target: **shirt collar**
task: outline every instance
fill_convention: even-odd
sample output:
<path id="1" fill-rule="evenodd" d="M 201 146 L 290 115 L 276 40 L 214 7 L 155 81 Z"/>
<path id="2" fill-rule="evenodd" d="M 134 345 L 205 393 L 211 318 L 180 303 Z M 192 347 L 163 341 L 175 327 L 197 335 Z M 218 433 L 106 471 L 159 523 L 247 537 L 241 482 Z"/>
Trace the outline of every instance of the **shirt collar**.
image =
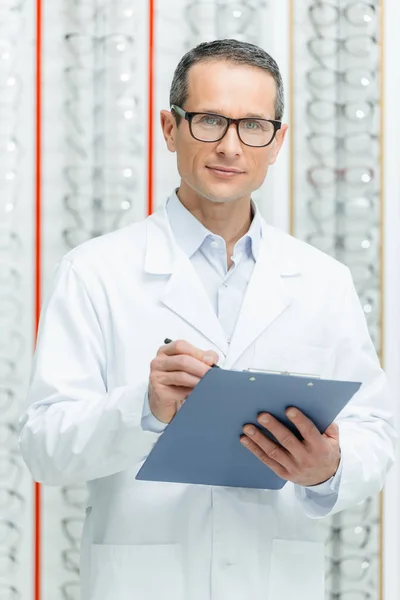
<path id="1" fill-rule="evenodd" d="M 180 201 L 175 190 L 175 192 L 168 198 L 166 208 L 168 217 L 173 234 L 177 243 L 189 258 L 202 246 L 208 236 L 215 237 L 191 212 L 186 209 Z M 257 260 L 259 253 L 262 234 L 262 221 L 259 209 L 252 199 L 253 217 L 249 230 L 242 239 L 251 248 L 251 252 L 255 261 Z"/>

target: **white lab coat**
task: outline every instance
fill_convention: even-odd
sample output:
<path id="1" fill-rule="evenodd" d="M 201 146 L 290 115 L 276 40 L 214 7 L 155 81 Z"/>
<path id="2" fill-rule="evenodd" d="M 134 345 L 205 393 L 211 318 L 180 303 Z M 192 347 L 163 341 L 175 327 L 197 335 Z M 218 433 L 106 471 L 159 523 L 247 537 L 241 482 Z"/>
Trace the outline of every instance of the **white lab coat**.
<path id="1" fill-rule="evenodd" d="M 173 241 L 164 206 L 147 220 L 88 242 L 69 253 L 58 266 L 52 291 L 43 309 L 26 414 L 22 418 L 21 451 L 35 479 L 49 486 L 88 481 L 90 497 L 82 544 L 82 567 L 83 600 L 291 600 L 324 600 L 324 553 L 318 517 L 349 507 L 380 490 L 394 454 L 393 414 L 386 379 L 378 363 L 348 269 L 319 251 L 263 223 L 263 242 L 230 346 L 190 261 Z M 337 501 L 328 499 L 325 511 L 306 496 L 304 489 L 289 483 L 280 491 L 238 489 L 136 481 L 135 476 L 159 435 L 141 429 L 142 412 L 151 361 L 165 337 L 184 339 L 201 348 L 217 350 L 222 368 L 257 368 L 316 373 L 329 378 L 362 381 L 363 387 L 339 418 L 342 471 Z"/>

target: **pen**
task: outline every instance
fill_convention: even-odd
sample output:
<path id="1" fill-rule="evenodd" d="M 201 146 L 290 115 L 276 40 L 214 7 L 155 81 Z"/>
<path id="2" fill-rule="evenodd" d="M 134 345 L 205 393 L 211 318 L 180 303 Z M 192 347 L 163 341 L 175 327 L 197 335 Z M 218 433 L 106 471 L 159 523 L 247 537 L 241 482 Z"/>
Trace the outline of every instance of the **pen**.
<path id="1" fill-rule="evenodd" d="M 172 340 L 169 338 L 165 338 L 164 343 L 167 344 L 172 343 Z M 212 365 L 212 368 L 220 368 L 217 364 L 213 364 L 215 365 Z"/>

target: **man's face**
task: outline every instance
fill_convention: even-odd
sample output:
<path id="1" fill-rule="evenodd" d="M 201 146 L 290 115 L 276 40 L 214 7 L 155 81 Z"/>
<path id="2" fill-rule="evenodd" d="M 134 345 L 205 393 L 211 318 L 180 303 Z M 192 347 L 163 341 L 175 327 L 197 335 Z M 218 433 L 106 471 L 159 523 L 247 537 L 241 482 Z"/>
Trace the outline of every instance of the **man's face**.
<path id="1" fill-rule="evenodd" d="M 270 165 L 274 164 L 288 126 L 283 126 L 269 146 L 257 148 L 246 146 L 239 140 L 236 125 L 231 125 L 223 139 L 217 142 L 199 142 L 191 136 L 188 122 L 183 118 L 177 127 L 175 117 L 168 111 L 162 111 L 161 120 L 164 134 L 169 150 L 177 153 L 178 170 L 182 180 L 181 186 L 185 191 L 208 199 L 214 202 L 229 202 L 250 197 L 251 193 L 262 185 Z M 210 112 L 233 118 L 239 118 L 249 116 L 275 120 L 275 108 L 276 86 L 274 78 L 262 69 L 221 61 L 199 63 L 192 67 L 188 74 L 188 98 L 183 109 L 189 112 Z M 236 171 L 231 173 L 221 173 L 216 167 Z"/>

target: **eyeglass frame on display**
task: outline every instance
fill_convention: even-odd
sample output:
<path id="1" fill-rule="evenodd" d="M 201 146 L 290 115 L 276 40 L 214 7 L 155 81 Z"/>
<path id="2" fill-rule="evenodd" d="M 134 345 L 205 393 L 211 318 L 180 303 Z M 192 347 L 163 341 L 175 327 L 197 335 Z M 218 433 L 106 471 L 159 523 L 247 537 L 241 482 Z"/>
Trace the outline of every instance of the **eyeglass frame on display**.
<path id="1" fill-rule="evenodd" d="M 0 520 L 0 535 L 2 530 L 2 526 L 13 532 L 17 537 L 17 543 L 13 542 L 11 543 L 2 541 L 1 534 L 0 537 L 0 548 L 4 548 L 11 552 L 15 552 L 19 549 L 23 535 L 22 536 L 22 531 L 18 525 L 13 521 L 9 519 L 1 517 Z"/>
<path id="2" fill-rule="evenodd" d="M 330 167 L 326 165 L 320 165 L 318 166 L 307 168 L 307 180 L 314 188 L 328 188 L 334 186 L 339 183 L 343 183 L 343 184 L 351 187 L 360 185 L 364 187 L 371 184 L 374 180 L 375 176 L 374 170 L 370 167 L 360 166 L 354 165 L 342 168 Z M 353 182 L 346 180 L 346 176 L 350 171 L 363 170 L 363 168 L 370 178 L 369 181 L 364 182 L 364 181 Z M 313 177 L 313 172 L 324 171 L 334 174 L 334 179 L 327 183 L 317 182 Z"/>
<path id="3" fill-rule="evenodd" d="M 355 35 L 350 35 L 344 38 L 327 37 L 322 35 L 318 35 L 312 38 L 307 41 L 307 46 L 314 59 L 321 64 L 321 58 L 336 57 L 340 50 L 337 48 L 331 53 L 327 54 L 317 53 L 313 47 L 313 43 L 320 42 L 335 42 L 338 46 L 342 48 L 349 54 L 357 58 L 366 58 L 370 55 L 366 54 L 358 54 L 350 51 L 346 46 L 346 42 L 353 40 L 357 38 L 366 38 L 371 40 L 373 44 L 377 47 L 379 43 L 377 38 L 374 36 L 366 34 L 353 34 Z"/>
<path id="4" fill-rule="evenodd" d="M 370 83 L 376 81 L 376 76 L 372 70 L 364 69 L 360 67 L 353 67 L 342 70 L 337 70 L 328 68 L 325 66 L 317 66 L 307 70 L 305 74 L 308 84 L 315 89 L 322 90 L 330 89 L 339 83 L 343 83 L 354 89 L 365 90 L 369 87 Z M 371 76 L 371 80 L 368 85 L 364 85 L 362 83 L 353 83 L 347 79 L 349 75 L 357 71 L 361 71 L 364 70 Z M 327 84 L 322 85 L 322 79 L 317 75 L 321 75 L 323 73 L 328 73 L 332 76 L 333 80 Z M 316 73 L 316 82 L 311 78 Z"/>
<path id="5" fill-rule="evenodd" d="M 328 138 L 333 141 L 335 147 L 334 151 L 341 150 L 352 156 L 357 156 L 361 154 L 365 154 L 365 146 L 363 147 L 363 151 L 356 151 L 346 148 L 346 141 L 359 137 L 366 136 L 370 141 L 371 145 L 375 145 L 378 146 L 379 137 L 375 134 L 365 131 L 354 131 L 340 136 L 327 133 L 321 133 L 311 132 L 306 136 L 307 144 L 314 156 L 321 159 L 332 154 L 328 151 L 324 152 L 319 152 L 314 149 L 313 142 L 318 138 Z"/>
<path id="6" fill-rule="evenodd" d="M 362 101 L 369 109 L 371 113 L 367 114 L 360 118 L 356 118 L 350 117 L 345 113 L 346 109 L 350 106 L 361 106 L 361 103 L 356 101 L 344 102 L 339 102 L 322 99 L 313 98 L 307 102 L 306 109 L 308 117 L 315 120 L 319 122 L 326 122 L 327 117 L 324 116 L 322 119 L 316 116 L 311 111 L 311 107 L 316 104 L 323 104 L 335 107 L 335 109 L 339 116 L 343 116 L 348 121 L 354 123 L 358 123 L 362 122 L 366 119 L 371 118 L 374 111 L 378 106 L 378 104 L 369 100 Z"/>
<path id="7" fill-rule="evenodd" d="M 65 503 L 68 507 L 72 507 L 79 510 L 85 510 L 88 505 L 88 499 L 89 495 L 86 486 L 77 484 L 79 485 L 70 485 L 62 486 L 61 491 L 62 496 Z M 85 499 L 81 502 L 75 502 L 68 497 L 68 492 L 75 492 L 77 489 L 79 493 L 80 492 L 85 493 Z"/>
<path id="8" fill-rule="evenodd" d="M 317 28 L 322 27 L 328 27 L 337 23 L 341 15 L 344 15 L 348 22 L 356 27 L 360 27 L 364 25 L 364 23 L 356 23 L 349 18 L 348 14 L 350 9 L 354 6 L 358 4 L 363 4 L 372 10 L 376 18 L 377 7 L 369 2 L 366 2 L 362 0 L 356 0 L 351 2 L 344 7 L 339 7 L 330 2 L 320 1 L 308 7 L 310 17 L 310 21 L 312 22 L 313 26 Z M 324 5 L 334 10 L 336 16 L 331 22 L 327 23 L 317 23 L 313 17 L 314 10 Z"/>
<path id="9" fill-rule="evenodd" d="M 23 467 L 17 459 L 16 456 L 19 456 L 9 452 L 0 456 L 0 467 L 3 460 L 4 464 L 10 463 L 12 466 L 6 474 L 6 476 L 9 479 L 3 481 L 3 475 L 0 469 L 0 485 L 6 484 L 10 486 L 11 488 L 16 490 L 20 485 L 22 481 L 23 477 Z M 15 478 L 11 472 L 11 471 L 13 467 L 15 467 L 14 471 L 16 472 Z M 10 478 L 10 473 L 12 474 Z M 13 479 L 13 481 L 10 480 Z"/>
<path id="10" fill-rule="evenodd" d="M 371 554 L 371 556 L 347 555 L 338 559 L 333 557 L 325 556 L 326 560 L 331 566 L 330 570 L 325 569 L 325 577 L 326 579 L 336 572 L 340 571 L 340 575 L 344 581 L 351 581 L 352 583 L 364 581 L 367 576 L 370 567 L 376 565 L 377 560 L 376 556 Z M 361 562 L 368 562 L 368 569 L 365 569 L 361 576 L 356 578 L 343 575 L 343 571 L 341 570 L 341 566 L 343 563 L 347 563 L 355 559 Z"/>

